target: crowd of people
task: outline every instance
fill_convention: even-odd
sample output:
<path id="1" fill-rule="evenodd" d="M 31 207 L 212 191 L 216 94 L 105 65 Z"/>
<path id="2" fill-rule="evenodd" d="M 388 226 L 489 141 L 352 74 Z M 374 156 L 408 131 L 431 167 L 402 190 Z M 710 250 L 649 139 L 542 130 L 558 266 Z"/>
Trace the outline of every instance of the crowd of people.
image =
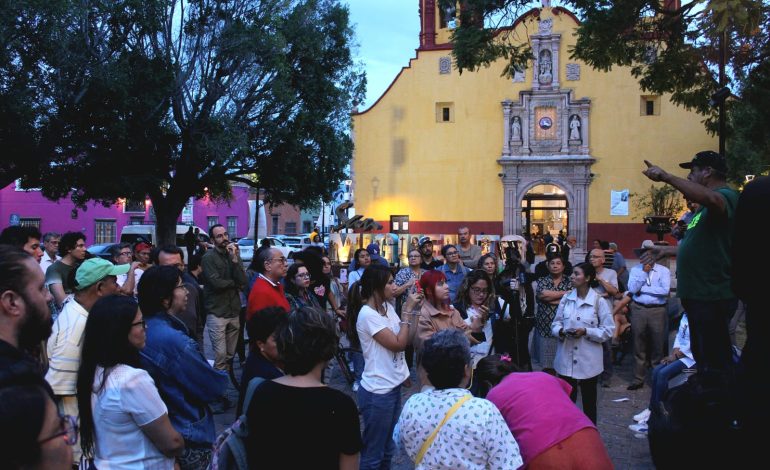
<path id="1" fill-rule="evenodd" d="M 458 229 L 458 244 L 444 244 L 438 257 L 431 239 L 423 236 L 408 254 L 408 265 L 398 270 L 384 264 L 375 245 L 355 251 L 346 284 L 337 279 L 322 246 L 310 246 L 290 260 L 272 246 L 260 247 L 247 267 L 223 225 L 213 225 L 209 233 L 214 246 L 203 253 L 171 246 L 115 244 L 110 261 L 88 254 L 83 233 L 44 234 L 30 227 L 8 227 L 0 236 L 0 451 L 11 468 L 115 468 L 202 469 L 211 466 L 217 437 L 213 415 L 229 408 L 228 387 L 240 387 L 237 408 L 248 431 L 244 439 L 250 468 L 387 469 L 399 448 L 420 468 L 613 468 L 596 426 L 598 386 L 610 383 L 612 350 L 629 330 L 634 340 L 634 378 L 628 389 L 638 391 L 651 376 L 652 392 L 649 407 L 635 416 L 634 432 L 644 433 L 664 398 L 671 379 L 687 371 L 709 376 L 734 369 L 727 325 L 736 307 L 730 280 L 730 225 L 740 206 L 735 192 L 723 186 L 723 158 L 704 151 L 682 167 L 691 169 L 688 179 L 677 178 L 650 164 L 644 175 L 672 185 L 700 207 L 688 225 L 680 246 L 665 247 L 646 242 L 635 252 L 640 261 L 628 271 L 616 245 L 597 240 L 591 251 L 581 253 L 572 236 L 547 244 L 542 264 L 528 261 L 527 243 L 512 242 L 500 253 L 482 253 L 465 226 Z M 328 365 L 343 341 L 355 369 L 354 397 L 328 386 Z M 678 291 L 684 310 L 672 351 L 668 353 L 668 306 L 671 276 L 665 261 L 666 255 L 678 255 Z M 759 395 L 744 384 L 759 384 L 756 361 L 735 374 L 749 403 L 755 404 Z M 402 404 L 402 388 L 417 379 L 420 391 Z M 206 332 L 215 358 L 207 361 L 201 346 Z M 757 311 L 756 296 L 742 294 L 750 314 Z M 695 255 L 709 246 L 717 252 L 707 261 Z M 753 360 L 762 345 L 746 342 Z M 235 377 L 235 356 L 241 363 L 242 377 Z M 751 427 L 758 422 L 737 412 Z"/>

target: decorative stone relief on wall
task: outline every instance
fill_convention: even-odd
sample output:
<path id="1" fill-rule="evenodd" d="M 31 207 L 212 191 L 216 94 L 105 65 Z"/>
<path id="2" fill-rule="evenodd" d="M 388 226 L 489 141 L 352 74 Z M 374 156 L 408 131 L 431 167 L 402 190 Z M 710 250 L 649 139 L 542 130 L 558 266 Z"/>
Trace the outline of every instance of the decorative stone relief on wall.
<path id="1" fill-rule="evenodd" d="M 521 143 L 521 122 L 519 116 L 513 116 L 511 123 L 511 140 L 515 143 Z"/>
<path id="2" fill-rule="evenodd" d="M 547 85 L 551 83 L 553 79 L 552 68 L 552 56 L 551 51 L 547 49 L 544 49 L 540 51 L 538 64 L 539 70 L 538 82 L 541 84 Z"/>
<path id="3" fill-rule="evenodd" d="M 439 58 L 439 73 L 442 74 L 450 74 L 451 72 L 451 57 L 447 56 L 444 56 Z"/>
<path id="4" fill-rule="evenodd" d="M 545 19 L 540 21 L 539 24 L 539 29 L 538 33 L 541 34 L 552 34 L 553 20 L 549 18 L 550 19 Z"/>
<path id="5" fill-rule="evenodd" d="M 581 128 L 582 124 L 581 120 L 579 116 L 573 113 L 569 119 L 569 141 L 582 141 L 581 132 Z"/>
<path id="6" fill-rule="evenodd" d="M 566 79 L 569 81 L 576 81 L 580 80 L 580 65 L 576 63 L 567 63 L 566 66 Z"/>

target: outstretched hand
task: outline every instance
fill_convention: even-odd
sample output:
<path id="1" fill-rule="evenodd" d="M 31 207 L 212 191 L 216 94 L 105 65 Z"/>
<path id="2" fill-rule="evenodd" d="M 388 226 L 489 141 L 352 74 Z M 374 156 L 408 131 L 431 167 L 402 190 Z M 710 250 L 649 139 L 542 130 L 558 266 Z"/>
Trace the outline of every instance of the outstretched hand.
<path id="1" fill-rule="evenodd" d="M 653 164 L 647 160 L 643 160 L 647 167 L 642 173 L 647 177 L 653 181 L 658 182 L 663 181 L 668 172 L 659 167 Z"/>

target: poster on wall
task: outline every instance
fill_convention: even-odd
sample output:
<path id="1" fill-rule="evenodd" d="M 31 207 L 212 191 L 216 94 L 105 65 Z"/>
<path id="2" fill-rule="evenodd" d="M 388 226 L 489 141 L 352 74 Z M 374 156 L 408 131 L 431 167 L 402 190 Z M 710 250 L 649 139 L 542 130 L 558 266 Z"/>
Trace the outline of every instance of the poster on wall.
<path id="1" fill-rule="evenodd" d="M 628 216 L 628 208 L 629 190 L 627 189 L 617 191 L 615 190 L 611 190 L 610 216 Z"/>
<path id="2" fill-rule="evenodd" d="M 193 223 L 193 216 L 194 198 L 190 197 L 187 203 L 184 207 L 182 211 L 181 218 L 181 222 L 184 224 L 189 224 Z"/>

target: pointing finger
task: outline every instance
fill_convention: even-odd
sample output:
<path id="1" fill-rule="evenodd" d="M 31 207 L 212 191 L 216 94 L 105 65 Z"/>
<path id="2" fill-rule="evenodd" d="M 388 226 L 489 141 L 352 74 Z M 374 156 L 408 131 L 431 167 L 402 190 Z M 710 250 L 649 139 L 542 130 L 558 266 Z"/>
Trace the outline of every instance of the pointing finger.
<path id="1" fill-rule="evenodd" d="M 644 162 L 647 166 L 649 168 L 655 165 L 652 164 L 652 163 L 647 160 L 644 160 Z"/>

